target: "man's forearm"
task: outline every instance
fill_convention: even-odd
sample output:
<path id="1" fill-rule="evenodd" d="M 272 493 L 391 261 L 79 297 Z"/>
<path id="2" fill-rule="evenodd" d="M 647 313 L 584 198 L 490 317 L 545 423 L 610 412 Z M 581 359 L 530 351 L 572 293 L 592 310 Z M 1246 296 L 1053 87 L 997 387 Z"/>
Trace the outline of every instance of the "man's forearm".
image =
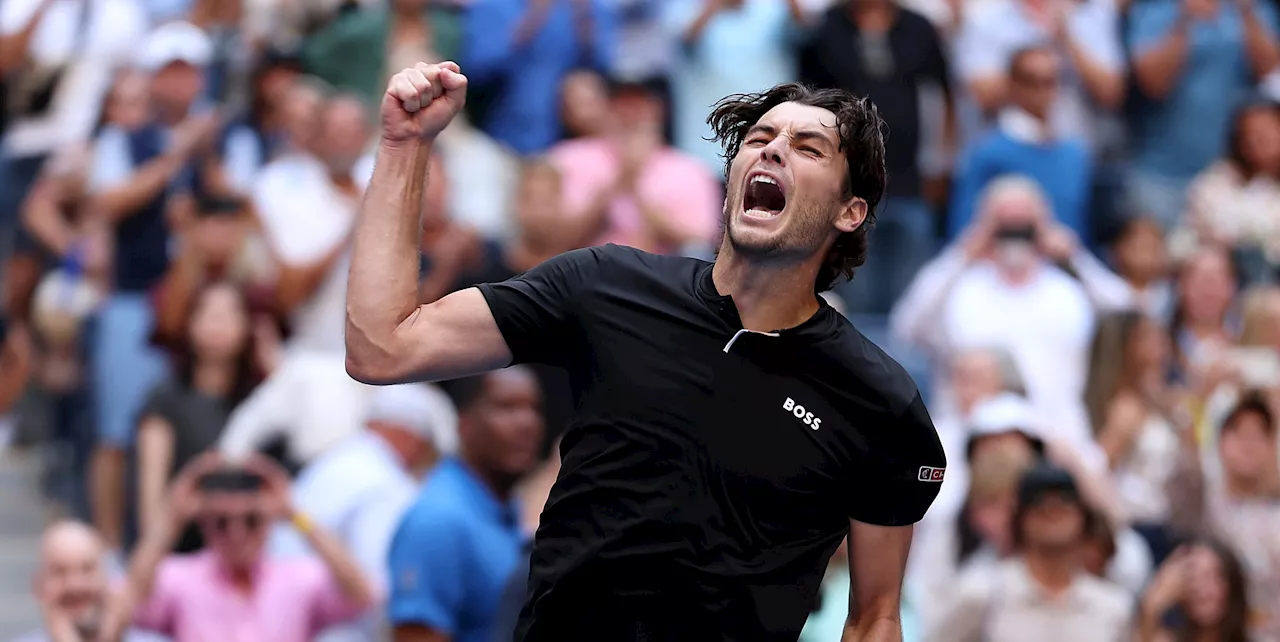
<path id="1" fill-rule="evenodd" d="M 882 617 L 863 621 L 855 621 L 851 619 L 847 622 L 840 642 L 902 642 L 903 638 L 901 623 L 899 618 Z"/>
<path id="2" fill-rule="evenodd" d="M 419 252 L 421 231 L 420 211 L 431 151 L 429 142 L 401 143 L 393 146 L 383 142 L 379 147 L 372 179 L 364 197 L 355 231 L 347 292 L 347 321 L 346 342 L 348 363 L 374 367 L 383 360 L 395 358 L 395 347 L 388 343 L 399 324 L 410 316 L 418 305 Z"/>

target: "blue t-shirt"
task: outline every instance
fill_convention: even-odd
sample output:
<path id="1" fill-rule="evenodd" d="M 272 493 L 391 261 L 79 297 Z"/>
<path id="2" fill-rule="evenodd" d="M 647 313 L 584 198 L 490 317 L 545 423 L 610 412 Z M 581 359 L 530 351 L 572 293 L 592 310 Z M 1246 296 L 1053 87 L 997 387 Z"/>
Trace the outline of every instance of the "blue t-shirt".
<path id="1" fill-rule="evenodd" d="M 1191 21 L 1189 28 L 1189 51 L 1177 84 L 1160 100 L 1147 99 L 1138 93 L 1140 101 L 1133 129 L 1137 168 L 1172 179 L 1188 180 L 1222 155 L 1225 149 L 1232 114 L 1255 83 L 1244 42 L 1244 21 L 1240 11 L 1232 2 L 1220 2 L 1217 17 L 1206 21 Z M 1132 4 L 1126 37 L 1130 49 L 1136 58 L 1160 45 L 1174 28 L 1182 9 L 1180 0 L 1145 0 Z M 1276 23 L 1276 13 L 1270 3 L 1248 0 L 1268 30 Z"/>
<path id="2" fill-rule="evenodd" d="M 522 538 L 514 502 L 500 500 L 462 461 L 452 457 L 441 462 L 425 482 L 422 493 L 403 519 L 393 539 L 389 556 L 390 597 L 387 608 L 388 619 L 393 625 L 418 624 L 448 635 L 455 642 L 490 642 L 500 597 L 520 559 Z"/>

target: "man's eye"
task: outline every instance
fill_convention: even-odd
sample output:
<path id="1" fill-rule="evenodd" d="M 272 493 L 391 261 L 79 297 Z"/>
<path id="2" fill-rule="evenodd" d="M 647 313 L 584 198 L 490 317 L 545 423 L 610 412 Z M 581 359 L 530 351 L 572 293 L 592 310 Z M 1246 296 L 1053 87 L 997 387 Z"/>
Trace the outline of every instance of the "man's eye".
<path id="1" fill-rule="evenodd" d="M 822 154 L 818 150 L 812 147 L 807 146 L 803 146 L 799 148 L 802 152 L 816 156 L 820 156 Z"/>
<path id="2" fill-rule="evenodd" d="M 767 144 L 768 141 L 761 137 L 757 137 L 748 140 L 747 143 L 749 145 L 762 145 Z"/>

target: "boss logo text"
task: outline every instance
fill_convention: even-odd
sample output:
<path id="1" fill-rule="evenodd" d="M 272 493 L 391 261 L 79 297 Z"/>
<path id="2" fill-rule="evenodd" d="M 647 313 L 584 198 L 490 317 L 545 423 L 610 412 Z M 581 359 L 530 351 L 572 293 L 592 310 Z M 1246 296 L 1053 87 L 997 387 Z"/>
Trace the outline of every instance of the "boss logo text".
<path id="1" fill-rule="evenodd" d="M 783 409 L 789 412 L 796 418 L 801 420 L 804 424 L 809 426 L 814 430 L 818 430 L 823 419 L 815 416 L 812 412 L 807 411 L 804 406 L 797 404 L 793 399 L 788 397 L 784 402 Z"/>

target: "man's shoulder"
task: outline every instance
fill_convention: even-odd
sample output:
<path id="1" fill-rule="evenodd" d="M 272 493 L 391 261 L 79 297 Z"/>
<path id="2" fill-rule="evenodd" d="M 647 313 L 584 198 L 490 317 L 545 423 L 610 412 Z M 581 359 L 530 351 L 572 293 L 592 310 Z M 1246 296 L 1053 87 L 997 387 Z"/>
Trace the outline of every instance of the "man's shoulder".
<path id="1" fill-rule="evenodd" d="M 869 398 L 893 414 L 900 414 L 908 408 L 919 395 L 917 386 L 913 378 L 903 366 L 879 346 L 868 338 L 848 319 L 836 313 L 839 317 L 833 336 L 823 346 L 823 354 L 827 360 L 827 365 L 840 380 L 846 382 L 860 382 L 855 386 L 846 385 L 845 390 L 864 401 Z"/>

